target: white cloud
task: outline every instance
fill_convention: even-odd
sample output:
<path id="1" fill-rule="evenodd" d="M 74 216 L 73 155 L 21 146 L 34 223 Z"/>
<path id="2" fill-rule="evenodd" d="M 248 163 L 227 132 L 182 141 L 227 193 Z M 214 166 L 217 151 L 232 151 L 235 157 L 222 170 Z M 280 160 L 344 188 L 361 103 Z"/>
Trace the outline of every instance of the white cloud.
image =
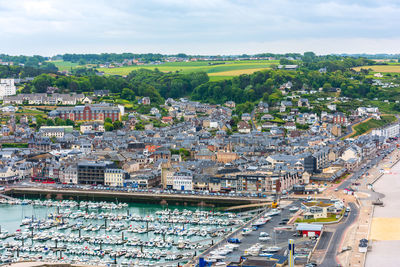
<path id="1" fill-rule="evenodd" d="M 321 0 L 267 0 L 132 0 L 84 0 L 0 0 L 0 36 L 2 36 L 2 53 L 19 54 L 49 54 L 69 52 L 119 52 L 123 51 L 142 52 L 182 52 L 215 54 L 245 53 L 277 51 L 282 52 L 311 50 L 322 53 L 339 52 L 387 52 L 398 53 L 400 17 L 400 5 L 398 1 L 342 0 L 325 1 Z"/>

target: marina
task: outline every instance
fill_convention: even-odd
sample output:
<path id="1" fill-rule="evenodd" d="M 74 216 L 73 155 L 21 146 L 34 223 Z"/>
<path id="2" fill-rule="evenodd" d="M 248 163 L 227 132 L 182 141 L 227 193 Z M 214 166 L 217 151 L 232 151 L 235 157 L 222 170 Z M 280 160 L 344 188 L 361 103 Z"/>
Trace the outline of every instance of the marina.
<path id="1" fill-rule="evenodd" d="M 165 266 L 176 266 L 177 261 L 182 263 L 202 252 L 245 223 L 249 217 L 245 214 L 215 211 L 210 208 L 201 208 L 179 206 L 167 207 L 159 205 L 153 205 L 133 203 L 103 202 L 64 200 L 63 201 L 51 200 L 1 198 L 0 203 L 0 259 L 0 263 L 8 263 L 20 261 L 37 261 L 97 265 L 115 264 L 137 266 L 157 266 L 161 264 Z"/>

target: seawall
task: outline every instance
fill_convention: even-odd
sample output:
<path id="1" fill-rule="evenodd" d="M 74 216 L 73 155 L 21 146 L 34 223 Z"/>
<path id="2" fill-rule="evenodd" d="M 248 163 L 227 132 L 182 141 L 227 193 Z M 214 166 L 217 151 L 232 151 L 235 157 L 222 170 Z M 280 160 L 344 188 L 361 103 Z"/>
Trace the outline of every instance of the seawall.
<path id="1" fill-rule="evenodd" d="M 5 194 L 12 197 L 28 197 L 49 198 L 61 200 L 69 199 L 91 201 L 98 200 L 114 201 L 116 200 L 126 202 L 149 203 L 154 204 L 171 205 L 181 204 L 193 206 L 228 206 L 254 204 L 268 202 L 267 199 L 241 197 L 216 196 L 200 195 L 171 194 L 153 193 L 131 192 L 108 191 L 88 190 L 50 189 L 52 188 L 12 188 L 6 190 Z"/>

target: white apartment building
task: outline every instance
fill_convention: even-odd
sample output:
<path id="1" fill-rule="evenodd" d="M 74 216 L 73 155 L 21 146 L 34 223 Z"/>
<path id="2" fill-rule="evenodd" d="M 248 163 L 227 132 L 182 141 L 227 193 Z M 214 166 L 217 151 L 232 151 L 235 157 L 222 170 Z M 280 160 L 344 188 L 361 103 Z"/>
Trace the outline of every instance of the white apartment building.
<path id="1" fill-rule="evenodd" d="M 371 133 L 371 135 L 382 136 L 388 138 L 390 138 L 395 137 L 400 135 L 400 125 L 399 123 L 395 123 L 384 128 L 377 129 L 373 129 Z"/>
<path id="2" fill-rule="evenodd" d="M 189 171 L 181 171 L 179 172 L 175 172 L 173 176 L 173 189 L 176 190 L 193 190 L 193 176 L 191 172 Z"/>
<path id="3" fill-rule="evenodd" d="M 124 181 L 125 173 L 122 169 L 106 169 L 104 173 L 105 178 L 104 183 L 106 186 L 117 187 L 121 187 L 124 185 Z"/>
<path id="4" fill-rule="evenodd" d="M 15 95 L 16 93 L 16 87 L 14 84 L 14 79 L 0 79 L 0 99 L 2 100 L 4 97 L 5 96 Z"/>

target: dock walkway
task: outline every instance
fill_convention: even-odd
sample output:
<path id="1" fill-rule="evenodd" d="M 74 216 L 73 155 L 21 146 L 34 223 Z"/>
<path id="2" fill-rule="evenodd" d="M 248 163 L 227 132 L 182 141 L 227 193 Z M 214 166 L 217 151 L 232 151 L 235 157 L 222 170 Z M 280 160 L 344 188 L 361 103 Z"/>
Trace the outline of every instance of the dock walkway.
<path id="1" fill-rule="evenodd" d="M 5 195 L 0 193 L 0 198 L 4 198 L 10 200 L 16 200 L 18 199 Z"/>

